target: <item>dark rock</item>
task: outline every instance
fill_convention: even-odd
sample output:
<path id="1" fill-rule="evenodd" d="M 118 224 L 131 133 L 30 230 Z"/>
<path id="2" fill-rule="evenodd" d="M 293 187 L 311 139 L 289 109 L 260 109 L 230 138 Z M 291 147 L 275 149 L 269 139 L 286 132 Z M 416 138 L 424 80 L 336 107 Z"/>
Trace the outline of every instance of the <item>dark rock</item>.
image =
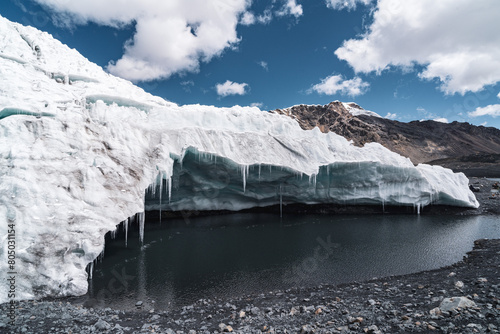
<path id="1" fill-rule="evenodd" d="M 436 164 L 462 172 L 469 176 L 479 176 L 500 177 L 500 130 L 493 127 L 474 126 L 468 123 L 443 123 L 432 121 L 416 121 L 405 123 L 378 117 L 363 115 L 354 116 L 348 109 L 363 111 L 361 107 L 355 104 L 349 104 L 347 109 L 342 102 L 336 101 L 322 106 L 316 105 L 312 106 L 306 105 L 295 106 L 287 109 L 277 109 L 272 112 L 289 116 L 295 119 L 303 129 L 311 129 L 317 127 L 323 132 L 334 132 L 349 140 L 353 140 L 355 145 L 362 146 L 366 143 L 373 142 L 379 143 L 391 150 L 411 159 L 414 164 L 427 163 Z"/>
<path id="2" fill-rule="evenodd" d="M 304 325 L 301 327 L 300 334 L 314 334 L 315 332 L 315 331 L 311 325 Z"/>
<path id="3" fill-rule="evenodd" d="M 99 319 L 94 325 L 96 329 L 101 330 L 99 331 L 108 330 L 111 328 L 111 325 L 105 321 L 101 319 Z"/>

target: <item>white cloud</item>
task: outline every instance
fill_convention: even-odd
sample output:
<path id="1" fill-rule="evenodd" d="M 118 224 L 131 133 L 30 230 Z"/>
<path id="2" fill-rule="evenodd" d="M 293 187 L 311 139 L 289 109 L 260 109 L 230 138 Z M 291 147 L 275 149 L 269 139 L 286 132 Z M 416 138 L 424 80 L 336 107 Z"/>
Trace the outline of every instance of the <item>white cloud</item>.
<path id="1" fill-rule="evenodd" d="M 433 113 L 428 111 L 424 108 L 420 106 L 416 108 L 416 109 L 419 114 L 423 116 L 423 117 L 420 121 L 432 120 L 438 122 L 445 123 L 449 123 L 449 120 L 443 117 L 437 115 Z"/>
<path id="2" fill-rule="evenodd" d="M 268 71 L 268 63 L 264 61 L 260 61 L 258 62 L 259 66 L 260 66 L 266 71 Z"/>
<path id="3" fill-rule="evenodd" d="M 334 52 L 339 59 L 345 60 L 358 72 L 380 72 L 393 66 L 407 70 L 414 70 L 416 63 L 424 68 L 419 74 L 422 79 L 430 79 L 438 78 L 441 82 L 440 89 L 447 94 L 474 92 L 481 90 L 484 86 L 494 84 L 500 80 L 500 13 L 497 0 L 479 0 L 474 2 L 466 0 L 409 0 L 405 1 L 393 0 L 379 0 L 373 15 L 373 22 L 361 39 L 348 40 Z"/>
<path id="4" fill-rule="evenodd" d="M 217 84 L 216 86 L 216 90 L 218 95 L 224 97 L 230 95 L 245 95 L 246 93 L 246 89 L 249 85 L 246 83 L 236 83 L 229 80 L 228 80 L 222 84 Z"/>
<path id="5" fill-rule="evenodd" d="M 286 2 L 282 8 L 281 10 L 277 11 L 276 15 L 280 16 L 291 15 L 296 17 L 297 18 L 303 15 L 303 10 L 302 5 L 297 4 L 295 0 L 286 0 Z"/>
<path id="6" fill-rule="evenodd" d="M 481 126 L 485 126 L 489 123 L 486 121 L 480 124 Z"/>
<path id="7" fill-rule="evenodd" d="M 182 86 L 183 90 L 189 93 L 191 92 L 191 87 L 194 87 L 194 81 L 190 80 L 186 81 L 184 81 L 179 84 Z"/>
<path id="8" fill-rule="evenodd" d="M 448 119 L 442 117 L 438 117 L 438 118 L 433 119 L 434 121 L 444 123 L 449 123 Z"/>
<path id="9" fill-rule="evenodd" d="M 256 22 L 256 19 L 255 15 L 251 12 L 246 11 L 242 16 L 240 20 L 240 24 L 247 26 L 252 25 Z"/>
<path id="10" fill-rule="evenodd" d="M 372 0 L 326 0 L 326 4 L 328 8 L 338 9 L 342 9 L 346 8 L 350 10 L 351 9 L 355 9 L 358 2 L 359 3 L 365 5 L 371 4 Z"/>
<path id="11" fill-rule="evenodd" d="M 322 79 L 320 83 L 314 85 L 307 91 L 308 93 L 317 92 L 318 94 L 333 95 L 339 93 L 345 95 L 356 96 L 364 93 L 368 89 L 369 85 L 368 83 L 364 82 L 361 78 L 357 77 L 347 80 L 343 79 L 342 75 L 332 75 L 323 79 Z"/>
<path id="12" fill-rule="evenodd" d="M 270 9 L 266 9 L 263 13 L 264 14 L 259 15 L 256 17 L 257 21 L 258 22 L 262 24 L 267 24 L 271 22 L 273 17 L 272 11 Z"/>
<path id="13" fill-rule="evenodd" d="M 469 112 L 468 115 L 471 117 L 487 116 L 498 117 L 500 116 L 500 104 L 495 104 L 493 105 L 489 105 L 485 107 L 479 107 L 475 110 L 473 112 Z"/>
<path id="14" fill-rule="evenodd" d="M 386 116 L 383 118 L 391 119 L 395 119 L 397 118 L 397 114 L 396 113 L 392 113 L 388 112 Z"/>
<path id="15" fill-rule="evenodd" d="M 275 0 L 271 4 L 260 16 L 248 11 L 252 1 L 248 0 L 217 0 L 213 1 L 201 0 L 105 0 L 70 1 L 66 0 L 34 0 L 50 9 L 56 24 L 68 26 L 83 25 L 92 22 L 102 25 L 120 28 L 135 24 L 135 35 L 124 45 L 124 53 L 121 58 L 108 64 L 107 69 L 113 74 L 134 81 L 144 81 L 168 78 L 176 73 L 197 72 L 201 62 L 208 62 L 213 58 L 221 55 L 224 51 L 235 47 L 240 41 L 236 30 L 237 24 L 248 25 L 257 23 L 266 24 L 272 21 L 273 15 L 287 15 L 298 17 L 302 15 L 302 6 L 297 4 L 296 0 L 279 0 L 280 10 L 275 8 Z"/>
<path id="16" fill-rule="evenodd" d="M 500 98 L 500 93 L 496 96 L 499 98 Z"/>
<path id="17" fill-rule="evenodd" d="M 250 107 L 255 107 L 261 109 L 263 108 L 264 104 L 261 102 L 254 102 L 256 103 L 252 103 L 251 102 Z"/>
<path id="18" fill-rule="evenodd" d="M 239 18 L 251 3 L 246 0 L 219 0 L 215 1 L 197 0 L 130 0 L 124 5 L 123 0 L 91 0 L 81 1 L 35 0 L 56 12 L 60 24 L 84 24 L 91 21 L 103 25 L 119 27 L 135 23 L 135 36 L 125 45 L 123 56 L 118 61 L 109 63 L 108 70 L 113 74 L 136 81 L 167 78 L 176 73 L 197 72 L 201 61 L 207 62 L 239 42 L 236 29 Z"/>
<path id="19" fill-rule="evenodd" d="M 248 26 L 258 23 L 263 24 L 269 24 L 272 20 L 274 16 L 294 16 L 296 19 L 303 15 L 303 9 L 301 4 L 297 4 L 296 0 L 280 0 L 284 4 L 278 9 L 276 9 L 275 3 L 278 0 L 273 0 L 270 6 L 268 6 L 259 16 L 250 11 L 243 13 L 240 20 L 240 24 Z"/>

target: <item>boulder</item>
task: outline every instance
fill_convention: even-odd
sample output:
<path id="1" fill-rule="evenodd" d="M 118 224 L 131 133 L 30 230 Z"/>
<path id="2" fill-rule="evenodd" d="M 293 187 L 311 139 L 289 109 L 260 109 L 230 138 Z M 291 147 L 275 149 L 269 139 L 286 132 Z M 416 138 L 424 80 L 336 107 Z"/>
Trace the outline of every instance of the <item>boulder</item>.
<path id="1" fill-rule="evenodd" d="M 453 310 L 457 310 L 459 308 L 463 309 L 468 308 L 476 307 L 476 303 L 466 297 L 453 297 L 451 298 L 444 298 L 439 307 L 442 310 L 440 311 L 449 312 Z"/>

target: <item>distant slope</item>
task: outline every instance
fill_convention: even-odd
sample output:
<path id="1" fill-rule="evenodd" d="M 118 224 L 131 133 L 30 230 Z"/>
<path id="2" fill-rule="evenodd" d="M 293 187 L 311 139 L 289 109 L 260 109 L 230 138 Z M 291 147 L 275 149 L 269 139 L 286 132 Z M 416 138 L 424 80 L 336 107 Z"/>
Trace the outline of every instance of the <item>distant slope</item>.
<path id="1" fill-rule="evenodd" d="M 500 130 L 492 127 L 476 126 L 466 123 L 453 122 L 448 124 L 434 121 L 414 121 L 405 123 L 374 116 L 370 116 L 371 112 L 364 112 L 363 108 L 354 103 L 344 103 L 337 101 L 322 106 L 318 105 L 299 105 L 284 109 L 278 109 L 271 112 L 289 116 L 295 119 L 303 129 L 311 129 L 317 126 L 322 132 L 334 132 L 361 146 L 369 142 L 377 142 L 391 150 L 411 159 L 414 164 L 423 163 L 437 164 L 451 168 L 456 171 L 462 171 L 471 176 L 500 176 Z"/>

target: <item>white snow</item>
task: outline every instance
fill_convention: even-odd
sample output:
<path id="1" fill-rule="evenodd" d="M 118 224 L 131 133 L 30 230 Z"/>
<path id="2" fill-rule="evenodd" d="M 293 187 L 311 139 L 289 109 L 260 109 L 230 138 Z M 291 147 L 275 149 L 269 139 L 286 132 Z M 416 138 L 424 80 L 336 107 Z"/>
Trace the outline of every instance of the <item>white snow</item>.
<path id="1" fill-rule="evenodd" d="M 345 103 L 342 103 L 343 105 L 349 112 L 351 114 L 354 116 L 365 115 L 369 116 L 383 118 L 379 114 L 372 111 L 366 110 L 362 108 L 354 102 L 349 102 Z"/>
<path id="2" fill-rule="evenodd" d="M 7 224 L 15 224 L 16 256 L 16 299 L 84 294 L 88 288 L 86 266 L 103 252 L 105 232 L 116 230 L 116 225 L 139 213 L 137 217 L 141 223 L 145 209 L 180 210 L 226 209 L 237 210 L 247 207 L 296 202 L 309 203 L 365 203 L 385 205 L 407 205 L 421 207 L 432 203 L 474 207 L 479 205 L 468 188 L 467 177 L 442 168 L 420 165 L 416 167 L 408 160 L 374 143 L 360 149 L 334 133 L 323 134 L 318 129 L 303 131 L 296 122 L 288 117 L 265 112 L 249 107 L 218 108 L 198 105 L 179 106 L 147 93 L 129 82 L 112 76 L 48 35 L 33 28 L 19 25 L 0 17 L 0 233 L 1 239 L 0 270 L 7 273 Z M 7 301 L 7 281 L 0 280 L 0 302 Z"/>

